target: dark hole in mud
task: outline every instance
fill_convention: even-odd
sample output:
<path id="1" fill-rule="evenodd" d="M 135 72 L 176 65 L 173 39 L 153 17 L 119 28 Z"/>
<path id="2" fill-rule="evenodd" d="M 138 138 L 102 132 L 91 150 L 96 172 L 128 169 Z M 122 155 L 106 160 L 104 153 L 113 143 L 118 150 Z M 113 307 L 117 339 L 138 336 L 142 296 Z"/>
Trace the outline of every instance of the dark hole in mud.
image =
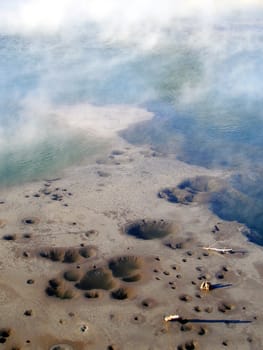
<path id="1" fill-rule="evenodd" d="M 102 295 L 103 294 L 99 291 L 96 290 L 92 290 L 87 292 L 83 295 L 87 298 L 90 299 L 97 299 L 101 297 Z"/>
<path id="2" fill-rule="evenodd" d="M 235 305 L 227 302 L 223 302 L 219 304 L 218 307 L 218 311 L 223 312 L 221 313 L 226 313 L 231 311 L 235 309 Z"/>
<path id="3" fill-rule="evenodd" d="M 152 308 L 156 306 L 157 305 L 157 301 L 155 299 L 151 298 L 147 298 L 143 300 L 142 300 L 141 304 L 143 308 L 151 309 Z"/>
<path id="4" fill-rule="evenodd" d="M 108 350 L 119 350 L 119 347 L 115 346 L 117 345 L 112 344 L 108 346 L 107 349 Z"/>
<path id="5" fill-rule="evenodd" d="M 219 279 L 224 279 L 224 274 L 220 272 L 217 272 L 216 274 L 216 278 Z"/>
<path id="6" fill-rule="evenodd" d="M 76 284 L 77 289 L 78 288 L 84 290 L 100 289 L 107 290 L 114 288 L 115 284 L 115 282 L 113 278 L 112 273 L 110 270 L 103 268 L 98 268 L 90 270 L 81 278 L 80 283 Z"/>
<path id="7" fill-rule="evenodd" d="M 177 350 L 194 350 L 199 348 L 199 347 L 196 341 L 189 341 L 182 345 L 179 345 L 177 348 Z"/>
<path id="8" fill-rule="evenodd" d="M 115 277 L 122 278 L 126 278 L 129 282 L 129 278 L 137 280 L 134 276 L 134 274 L 138 269 L 142 267 L 143 262 L 141 258 L 134 256 L 124 256 L 119 258 L 113 259 L 109 262 L 109 267 Z"/>
<path id="9" fill-rule="evenodd" d="M 87 237 L 96 236 L 100 233 L 96 230 L 92 229 L 90 231 L 89 229 L 86 233 L 85 231 L 85 236 Z"/>
<path id="10" fill-rule="evenodd" d="M 202 336 L 207 334 L 207 329 L 203 327 L 200 327 L 198 331 L 198 335 Z"/>
<path id="11" fill-rule="evenodd" d="M 192 326 L 188 324 L 187 326 L 187 324 L 183 324 L 182 326 L 181 324 L 180 330 L 183 332 L 191 331 L 192 330 Z"/>
<path id="12" fill-rule="evenodd" d="M 32 310 L 25 310 L 24 315 L 27 316 L 32 316 Z"/>
<path id="13" fill-rule="evenodd" d="M 131 319 L 131 323 L 136 324 L 140 324 L 144 322 L 145 322 L 145 318 L 144 315 L 140 314 L 135 314 Z"/>
<path id="14" fill-rule="evenodd" d="M 4 234 L 3 239 L 8 241 L 12 241 L 16 240 L 16 234 L 7 234 L 9 235 L 5 235 Z"/>
<path id="15" fill-rule="evenodd" d="M 29 285 L 34 284 L 34 280 L 32 279 L 28 279 L 27 281 L 27 285 L 28 283 Z"/>
<path id="16" fill-rule="evenodd" d="M 163 220 L 141 220 L 133 222 L 125 227 L 125 233 L 126 233 L 139 239 L 148 240 L 160 238 L 162 238 L 172 233 L 172 224 Z"/>
<path id="17" fill-rule="evenodd" d="M 186 294 L 183 294 L 179 296 L 179 298 L 181 301 L 188 302 L 192 301 L 192 297 Z"/>
<path id="18" fill-rule="evenodd" d="M 112 291 L 111 295 L 112 297 L 113 298 L 118 300 L 122 300 L 129 299 L 132 295 L 133 294 L 131 290 L 131 289 L 125 287 L 121 287 L 116 290 Z"/>
<path id="19" fill-rule="evenodd" d="M 11 330 L 9 329 L 0 329 L 0 337 L 3 338 L 8 338 L 10 336 L 11 332 Z"/>
<path id="20" fill-rule="evenodd" d="M 24 218 L 23 220 L 22 218 L 22 223 L 28 225 L 33 225 L 39 223 L 40 220 L 37 218 Z"/>
<path id="21" fill-rule="evenodd" d="M 49 279 L 49 284 L 52 288 L 56 289 L 57 288 L 61 285 L 62 281 L 58 279 L 51 279 L 50 281 Z"/>
<path id="22" fill-rule="evenodd" d="M 194 309 L 194 311 L 199 312 L 203 311 L 202 310 L 200 306 L 195 306 Z"/>

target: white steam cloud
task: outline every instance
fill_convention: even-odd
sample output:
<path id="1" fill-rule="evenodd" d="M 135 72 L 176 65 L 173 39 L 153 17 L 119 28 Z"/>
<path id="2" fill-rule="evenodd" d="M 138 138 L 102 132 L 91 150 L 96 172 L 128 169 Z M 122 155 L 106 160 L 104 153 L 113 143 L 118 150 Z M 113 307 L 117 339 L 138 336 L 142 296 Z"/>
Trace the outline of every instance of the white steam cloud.
<path id="1" fill-rule="evenodd" d="M 263 7 L 261 0 L 181 0 L 158 0 L 154 1 L 150 0 L 81 0 L 11 0 L 0 3 L 0 30 L 3 32 L 12 33 L 52 32 L 57 31 L 67 26 L 78 25 L 87 22 L 92 22 L 105 26 L 105 32 L 123 35 L 127 34 L 127 30 L 135 30 L 139 28 L 158 28 L 169 25 L 175 18 L 196 17 L 208 18 L 236 11 L 240 11 L 245 13 L 256 6 Z"/>
<path id="2" fill-rule="evenodd" d="M 0 91 L 3 100 L 0 104 L 0 153 L 18 148 L 24 144 L 29 145 L 49 138 L 50 129 L 63 129 L 67 135 L 78 131 L 105 136 L 110 136 L 134 122 L 149 119 L 152 115 L 138 106 L 169 92 L 177 107 L 193 105 L 203 106 L 212 90 L 215 101 L 223 102 L 225 93 L 228 99 L 244 97 L 244 102 L 252 96 L 258 100 L 263 98 L 262 70 L 254 56 L 263 51 L 260 35 L 255 35 L 254 24 L 263 27 L 258 19 L 263 12 L 263 0 L 88 0 L 11 0 L 0 2 L 0 79 L 3 86 Z M 246 24 L 242 32 L 236 24 Z M 10 105 L 17 107 L 14 113 L 8 109 Z M 5 114 L 11 121 L 5 124 Z"/>

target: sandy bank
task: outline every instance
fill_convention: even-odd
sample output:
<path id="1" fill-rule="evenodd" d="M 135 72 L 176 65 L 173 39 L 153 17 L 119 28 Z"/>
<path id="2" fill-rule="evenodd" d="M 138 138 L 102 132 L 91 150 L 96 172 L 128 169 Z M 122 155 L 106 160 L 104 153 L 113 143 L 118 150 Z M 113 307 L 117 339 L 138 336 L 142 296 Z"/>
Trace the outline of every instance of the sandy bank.
<path id="1" fill-rule="evenodd" d="M 206 205 L 194 202 L 190 204 L 173 204 L 157 196 L 161 188 L 177 185 L 183 179 L 200 175 L 206 175 L 224 178 L 225 174 L 185 164 L 165 155 L 159 154 L 147 147 L 134 147 L 117 138 L 113 149 L 90 164 L 77 168 L 68 169 L 60 179 L 46 179 L 0 191 L 1 211 L 0 245 L 1 261 L 0 300 L 2 317 L 0 323 L 0 330 L 9 332 L 7 337 L 0 336 L 0 349 L 50 349 L 57 344 L 66 344 L 75 350 L 90 349 L 212 349 L 260 349 L 262 345 L 262 265 L 260 261 L 263 249 L 247 242 L 242 234 L 243 226 L 235 222 L 230 223 L 224 222 L 210 212 Z M 148 240 L 125 233 L 125 225 L 141 223 L 145 220 L 141 227 L 149 232 Z M 241 252 L 235 254 L 219 254 L 203 250 L 202 246 L 231 247 Z M 163 322 L 164 315 L 178 313 L 190 322 L 183 324 L 176 322 L 167 324 Z M 207 293 L 201 292 L 199 287 L 203 280 L 209 280 L 215 288 Z M 170 227 L 158 237 L 151 239 L 151 230 Z M 251 321 L 251 323 L 226 323 L 230 321 Z M 120 126 L 116 120 L 115 132 Z"/>

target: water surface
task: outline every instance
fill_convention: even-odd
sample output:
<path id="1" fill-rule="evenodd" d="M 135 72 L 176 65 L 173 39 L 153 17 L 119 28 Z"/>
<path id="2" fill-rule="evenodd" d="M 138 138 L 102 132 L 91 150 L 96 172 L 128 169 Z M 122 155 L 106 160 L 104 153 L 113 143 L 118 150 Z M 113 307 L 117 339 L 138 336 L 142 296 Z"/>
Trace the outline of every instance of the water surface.
<path id="1" fill-rule="evenodd" d="M 66 27 L 51 33 L 23 33 L 3 32 L 0 37 L 0 183 L 4 185 L 43 177 L 47 173 L 56 172 L 96 152 L 100 148 L 101 140 L 82 130 L 72 129 L 56 117 L 58 109 L 86 103 L 105 107 L 117 104 L 139 106 L 155 113 L 153 120 L 136 125 L 121 133 L 128 141 L 137 144 L 150 144 L 159 150 L 171 153 L 183 161 L 209 168 L 224 168 L 233 170 L 235 174 L 230 180 L 230 185 L 243 194 L 242 205 L 240 210 L 240 198 L 232 198 L 230 192 L 216 199 L 211 207 L 220 217 L 245 223 L 256 232 L 249 237 L 263 245 L 262 215 L 263 211 L 262 161 L 263 141 L 263 42 L 263 27 L 259 11 L 256 17 L 254 13 L 241 16 L 236 14 L 215 19 L 210 23 L 183 19 L 171 22 L 158 33 L 158 40 L 149 41 L 149 33 L 144 32 L 145 38 L 136 32 L 122 40 L 101 36 L 99 25 L 88 21 L 72 28 Z"/>

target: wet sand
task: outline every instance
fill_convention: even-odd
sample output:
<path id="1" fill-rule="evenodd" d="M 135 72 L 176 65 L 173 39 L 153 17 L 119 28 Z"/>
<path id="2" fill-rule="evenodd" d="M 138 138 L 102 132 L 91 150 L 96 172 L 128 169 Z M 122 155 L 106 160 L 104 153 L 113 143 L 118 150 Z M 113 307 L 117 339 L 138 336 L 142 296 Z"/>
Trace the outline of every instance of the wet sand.
<path id="1" fill-rule="evenodd" d="M 261 262 L 262 248 L 248 242 L 242 232 L 247 228 L 236 222 L 223 222 L 209 210 L 205 200 L 189 203 L 172 203 L 157 195 L 162 189 L 175 186 L 186 178 L 204 175 L 223 179 L 228 174 L 185 164 L 167 155 L 157 153 L 149 147 L 135 147 L 116 137 L 111 150 L 106 154 L 99 156 L 87 165 L 69 169 L 56 179 L 47 179 L 0 190 L 0 237 L 0 266 L 1 270 L 0 289 L 1 318 L 0 323 L 0 349 L 69 350 L 100 349 L 146 349 L 259 349 L 263 348 L 262 325 L 262 286 L 263 266 Z M 235 253 L 220 253 L 204 250 L 202 247 L 233 248 Z M 163 317 L 170 314 L 179 314 L 184 321 L 164 323 Z M 212 290 L 205 292 L 200 290 L 201 283 L 206 280 L 212 283 Z"/>

